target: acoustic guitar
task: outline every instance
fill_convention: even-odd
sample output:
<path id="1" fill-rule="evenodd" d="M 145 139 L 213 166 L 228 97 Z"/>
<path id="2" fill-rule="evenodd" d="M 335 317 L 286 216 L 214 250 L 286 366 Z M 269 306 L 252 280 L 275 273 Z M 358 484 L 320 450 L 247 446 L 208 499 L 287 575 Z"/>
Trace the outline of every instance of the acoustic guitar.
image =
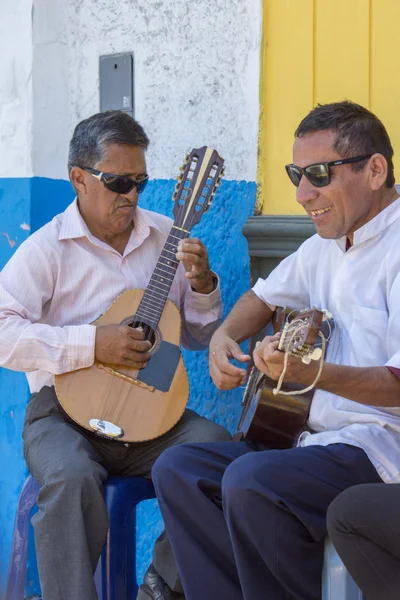
<path id="1" fill-rule="evenodd" d="M 273 449 L 285 449 L 295 446 L 302 431 L 304 431 L 314 393 L 314 388 L 302 394 L 301 386 L 285 382 L 280 386 L 254 366 L 250 374 L 242 402 L 243 408 L 234 438 L 235 441 L 247 440 L 263 444 Z M 329 313 L 315 309 L 299 311 L 291 311 L 287 309 L 277 309 L 273 322 L 274 333 L 281 331 L 279 349 L 288 355 L 297 356 L 307 365 L 313 360 L 323 361 L 326 346 L 333 329 L 333 320 Z"/>
<path id="2" fill-rule="evenodd" d="M 104 364 L 95 360 L 92 366 L 55 376 L 55 390 L 61 408 L 71 420 L 88 431 L 123 442 L 138 442 L 153 439 L 167 432 L 178 422 L 184 411 L 189 397 L 189 384 L 180 348 L 181 326 L 180 312 L 168 296 L 179 262 L 176 258 L 177 247 L 180 241 L 188 237 L 191 229 L 208 209 L 223 175 L 223 159 L 210 147 L 195 149 L 187 156 L 173 194 L 174 206 L 174 222 L 146 289 L 127 290 L 118 296 L 106 312 L 95 321 L 94 325 L 123 324 L 143 330 L 146 340 L 151 341 L 150 358 L 145 368 L 139 369 L 113 364 Z"/>

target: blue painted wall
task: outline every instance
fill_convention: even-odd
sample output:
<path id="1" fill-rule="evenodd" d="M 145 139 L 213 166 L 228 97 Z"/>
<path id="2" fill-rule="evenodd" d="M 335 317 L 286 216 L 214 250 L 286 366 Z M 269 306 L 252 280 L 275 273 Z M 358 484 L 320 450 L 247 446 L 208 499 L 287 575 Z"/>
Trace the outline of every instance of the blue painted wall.
<path id="1" fill-rule="evenodd" d="M 194 229 L 191 235 L 200 237 L 209 249 L 211 267 L 220 274 L 222 291 L 226 314 L 241 294 L 249 288 L 250 275 L 247 243 L 241 232 L 242 226 L 253 211 L 256 195 L 256 183 L 224 181 L 209 211 Z M 28 397 L 25 375 L 0 369 L 0 600 L 5 600 L 5 589 L 14 518 L 19 492 L 26 475 L 26 468 L 23 460 L 21 435 L 25 408 Z M 0 179 L 0 269 L 4 265 L 18 246 L 29 234 L 28 225 L 33 232 L 50 220 L 56 214 L 64 210 L 75 195 L 68 181 L 43 178 Z M 218 392 L 213 385 L 208 372 L 206 352 L 185 352 L 184 356 L 189 375 L 191 388 L 190 407 L 233 430 L 239 416 L 241 391 Z M 142 503 L 138 513 L 138 538 L 137 571 L 140 580 L 151 558 L 153 542 L 163 528 L 155 500 Z M 172 216 L 172 205 L 171 198 L 176 181 L 172 180 L 151 180 L 141 199 L 141 206 L 167 215 Z M 30 552 L 28 571 L 27 595 L 32 596 L 40 591 L 35 566 L 34 553 Z"/>

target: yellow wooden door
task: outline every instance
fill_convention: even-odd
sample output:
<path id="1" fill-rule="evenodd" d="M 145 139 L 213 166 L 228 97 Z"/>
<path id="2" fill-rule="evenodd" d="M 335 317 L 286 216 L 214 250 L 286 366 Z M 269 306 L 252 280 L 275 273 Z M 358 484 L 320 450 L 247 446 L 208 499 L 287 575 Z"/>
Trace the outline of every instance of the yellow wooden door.
<path id="1" fill-rule="evenodd" d="M 258 168 L 259 204 L 264 214 L 303 214 L 302 208 L 296 204 L 294 189 L 285 172 L 284 165 L 291 162 L 294 131 L 301 120 L 315 104 L 348 99 L 364 105 L 377 114 L 387 128 L 395 150 L 395 167 L 400 164 L 396 157 L 400 150 L 400 111 L 397 107 L 400 101 L 400 54 L 396 35 L 400 25 L 400 0 L 263 0 L 263 37 L 261 63 L 261 84 L 260 151 Z M 396 180 L 400 182 L 400 172 Z"/>

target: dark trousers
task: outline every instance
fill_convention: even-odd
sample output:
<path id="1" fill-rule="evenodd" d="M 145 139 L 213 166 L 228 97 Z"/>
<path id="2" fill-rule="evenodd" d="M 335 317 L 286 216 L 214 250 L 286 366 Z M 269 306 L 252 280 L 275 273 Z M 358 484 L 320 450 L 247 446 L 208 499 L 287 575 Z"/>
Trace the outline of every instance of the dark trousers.
<path id="1" fill-rule="evenodd" d="M 188 410 L 174 428 L 164 435 L 148 442 L 125 445 L 121 443 L 105 440 L 81 430 L 65 421 L 56 408 L 54 388 L 44 387 L 39 393 L 32 396 L 27 408 L 24 429 L 24 452 L 29 470 L 41 485 L 38 500 L 39 511 L 33 517 L 39 573 L 43 600 L 96 600 L 97 596 L 94 585 L 93 576 L 108 530 L 108 517 L 102 495 L 102 486 L 109 474 L 132 476 L 150 477 L 151 467 L 162 451 L 172 445 L 190 441 L 227 441 L 231 437 L 226 429 Z M 153 560 L 154 567 L 173 589 L 180 591 L 180 581 L 168 538 L 163 533 L 156 542 Z"/>
<path id="2" fill-rule="evenodd" d="M 321 596 L 321 578 L 327 509 L 332 500 L 345 488 L 364 482 L 382 482 L 364 450 L 343 444 L 303 447 L 287 450 L 256 450 L 245 442 L 185 445 L 168 449 L 154 464 L 152 475 L 167 531 L 176 560 L 187 600 L 319 600 Z"/>
<path id="3" fill-rule="evenodd" d="M 386 485 L 365 484 L 354 487 L 342 493 L 331 505 L 328 512 L 328 530 L 334 544 L 345 565 L 363 592 L 367 600 L 399 600 L 400 596 L 400 484 Z"/>

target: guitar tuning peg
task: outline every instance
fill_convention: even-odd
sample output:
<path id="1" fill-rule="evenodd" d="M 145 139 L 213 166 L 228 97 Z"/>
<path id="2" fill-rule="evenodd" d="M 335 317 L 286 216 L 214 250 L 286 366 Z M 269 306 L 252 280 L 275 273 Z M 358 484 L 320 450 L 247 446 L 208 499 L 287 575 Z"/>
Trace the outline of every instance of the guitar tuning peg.
<path id="1" fill-rule="evenodd" d="M 185 165 L 183 165 L 179 167 L 179 170 L 182 172 L 184 172 L 185 168 L 186 168 Z"/>
<path id="2" fill-rule="evenodd" d="M 176 179 L 178 182 L 182 181 L 183 177 L 183 174 L 179 175 L 176 177 Z"/>
<path id="3" fill-rule="evenodd" d="M 179 191 L 178 190 L 180 186 L 179 180 L 175 185 L 175 191 Z"/>
<path id="4" fill-rule="evenodd" d="M 223 166 L 220 172 L 220 177 L 223 177 L 225 174 L 225 169 Z"/>
<path id="5" fill-rule="evenodd" d="M 172 196 L 172 201 L 174 202 L 176 200 L 177 196 L 177 192 L 174 192 Z"/>

